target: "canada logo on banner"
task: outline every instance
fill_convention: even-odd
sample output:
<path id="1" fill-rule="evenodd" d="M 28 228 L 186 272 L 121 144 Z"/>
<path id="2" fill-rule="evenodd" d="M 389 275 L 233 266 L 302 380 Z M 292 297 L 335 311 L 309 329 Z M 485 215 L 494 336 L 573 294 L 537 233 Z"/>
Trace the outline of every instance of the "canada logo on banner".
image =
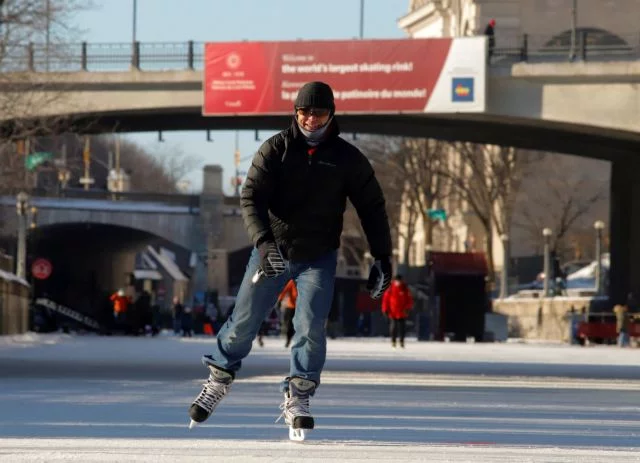
<path id="1" fill-rule="evenodd" d="M 205 48 L 203 114 L 208 116 L 238 114 L 246 115 L 287 114 L 292 112 L 292 106 L 299 89 L 307 82 L 318 80 L 326 82 L 333 87 L 337 113 L 367 113 L 480 112 L 485 110 L 486 37 L 455 39 L 448 38 L 432 39 L 318 41 L 206 43 Z M 451 85 L 455 80 L 462 84 L 452 89 Z M 472 87 L 464 86 L 470 82 Z"/>

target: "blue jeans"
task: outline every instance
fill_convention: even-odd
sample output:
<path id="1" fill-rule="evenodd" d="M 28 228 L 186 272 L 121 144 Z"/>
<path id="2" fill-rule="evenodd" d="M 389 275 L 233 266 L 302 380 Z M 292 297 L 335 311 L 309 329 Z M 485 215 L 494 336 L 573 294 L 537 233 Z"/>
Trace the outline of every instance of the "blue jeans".
<path id="1" fill-rule="evenodd" d="M 306 262 L 296 262 L 286 261 L 286 268 L 283 274 L 275 278 L 262 277 L 256 284 L 252 283 L 252 279 L 259 267 L 260 259 L 258 251 L 254 248 L 248 263 L 236 300 L 232 314 L 217 334 L 217 342 L 212 353 L 202 359 L 204 363 L 234 372 L 240 370 L 242 360 L 248 355 L 262 323 L 275 304 L 279 294 L 290 279 L 294 279 L 298 292 L 295 314 L 293 321 L 295 333 L 291 345 L 291 359 L 289 376 L 307 379 L 319 385 L 321 372 L 326 358 L 326 337 L 325 326 L 332 303 L 337 259 L 337 251 L 332 251 L 314 261 Z"/>
<path id="2" fill-rule="evenodd" d="M 627 332 L 623 331 L 620 331 L 618 335 L 617 345 L 621 347 L 625 347 L 630 345 L 630 338 Z"/>

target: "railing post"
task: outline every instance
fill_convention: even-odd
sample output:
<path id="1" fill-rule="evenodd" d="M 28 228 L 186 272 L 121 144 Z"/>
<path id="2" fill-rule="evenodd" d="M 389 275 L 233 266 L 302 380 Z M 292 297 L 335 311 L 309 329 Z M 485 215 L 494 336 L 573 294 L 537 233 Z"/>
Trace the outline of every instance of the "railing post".
<path id="1" fill-rule="evenodd" d="M 523 34 L 523 39 L 521 51 L 521 61 L 527 61 L 528 59 L 528 34 Z"/>
<path id="2" fill-rule="evenodd" d="M 34 46 L 33 42 L 29 42 L 28 47 L 27 45 L 28 70 L 31 71 L 35 71 L 35 53 Z"/>
<path id="3" fill-rule="evenodd" d="M 586 61 L 587 55 L 587 31 L 581 31 L 580 34 L 580 41 L 579 45 L 580 55 L 582 61 Z"/>
<path id="4" fill-rule="evenodd" d="M 88 63 L 87 48 L 87 42 L 83 41 L 81 45 L 81 69 L 82 71 L 86 71 L 88 70 L 87 61 Z"/>
<path id="5" fill-rule="evenodd" d="M 132 68 L 140 70 L 140 42 L 136 40 L 133 44 L 132 56 L 132 60 L 131 62 Z"/>
<path id="6" fill-rule="evenodd" d="M 189 39 L 188 44 L 188 58 L 187 56 L 188 62 L 188 69 L 190 70 L 194 70 L 194 41 Z"/>

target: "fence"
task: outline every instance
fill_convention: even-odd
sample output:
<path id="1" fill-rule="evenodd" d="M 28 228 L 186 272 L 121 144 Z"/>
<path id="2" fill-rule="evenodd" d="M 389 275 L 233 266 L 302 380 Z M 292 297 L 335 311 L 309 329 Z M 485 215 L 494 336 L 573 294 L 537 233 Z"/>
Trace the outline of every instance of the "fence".
<path id="1" fill-rule="evenodd" d="M 149 71 L 172 70 L 198 70 L 203 68 L 205 42 L 185 41 L 187 42 L 129 43 L 67 43 L 51 44 L 33 43 L 3 44 L 0 61 L 0 72 L 34 71 L 39 72 L 117 71 L 135 69 Z M 565 33 L 553 37 L 525 34 L 520 36 L 506 37 L 497 36 L 497 45 L 493 51 L 493 56 L 512 59 L 517 61 L 540 60 L 575 60 L 640 59 L 640 33 L 613 35 L 600 30 L 580 30 L 576 35 L 574 46 L 571 46 L 571 37 Z"/>
<path id="2" fill-rule="evenodd" d="M 493 53 L 494 57 L 510 58 L 516 61 L 572 61 L 576 60 L 585 61 L 597 61 L 617 59 L 627 59 L 636 60 L 640 59 L 640 33 L 633 33 L 616 36 L 606 35 L 605 31 L 594 30 L 590 31 L 580 31 L 576 34 L 573 46 L 570 36 L 563 34 L 554 37 L 525 34 L 521 36 L 498 38 Z"/>
<path id="3" fill-rule="evenodd" d="M 188 207 L 195 213 L 199 212 L 200 202 L 200 196 L 191 194 L 178 194 L 164 193 L 142 192 L 112 192 L 103 190 L 63 189 L 57 190 L 41 188 L 37 188 L 29 191 L 30 195 L 35 198 L 61 198 L 80 199 L 103 200 L 144 202 L 150 202 L 171 205 Z"/>

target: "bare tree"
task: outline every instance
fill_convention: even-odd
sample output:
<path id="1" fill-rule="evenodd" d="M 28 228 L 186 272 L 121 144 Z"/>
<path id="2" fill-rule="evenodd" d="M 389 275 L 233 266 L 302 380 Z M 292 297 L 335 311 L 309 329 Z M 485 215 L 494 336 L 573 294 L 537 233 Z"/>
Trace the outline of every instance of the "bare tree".
<path id="1" fill-rule="evenodd" d="M 356 211 L 352 205 L 348 204 L 344 217 L 343 230 L 340 239 L 340 243 L 342 255 L 348 264 L 354 265 L 364 270 L 365 261 L 364 258 L 365 253 L 368 248 L 366 244 L 367 240 Z"/>
<path id="2" fill-rule="evenodd" d="M 443 197 L 444 190 L 441 177 L 439 173 L 441 164 L 446 161 L 446 143 L 429 139 L 396 138 L 390 137 L 369 137 L 359 144 L 372 160 L 379 180 L 384 191 L 387 202 L 388 213 L 395 239 L 401 237 L 404 244 L 404 262 L 408 262 L 413 239 L 421 221 L 425 228 L 426 244 L 431 244 L 434 238 L 428 210 L 436 205 Z"/>
<path id="3" fill-rule="evenodd" d="M 160 150 L 153 153 L 134 142 L 125 138 L 120 138 L 120 167 L 130 175 L 131 185 L 131 190 L 139 192 L 174 193 L 178 192 L 177 184 L 179 180 L 199 166 L 202 162 L 198 157 L 184 152 L 179 147 L 172 145 L 165 146 Z M 110 168 L 115 168 L 114 157 L 116 149 L 116 135 L 104 135 L 91 138 L 91 176 L 96 179 L 95 188 L 106 189 L 107 185 L 107 178 Z M 82 156 L 83 145 L 81 137 L 74 140 L 67 148 L 68 154 L 67 159 L 68 167 L 72 173 L 72 184 L 76 184 L 83 171 L 84 166 Z"/>
<path id="4" fill-rule="evenodd" d="M 559 256 L 566 258 L 574 241 L 580 241 L 585 230 L 592 240 L 592 222 L 587 221 L 593 211 L 607 200 L 607 180 L 589 172 L 589 169 L 581 168 L 580 164 L 584 165 L 586 161 L 556 154 L 548 153 L 537 164 L 537 168 L 523 187 L 518 199 L 518 210 L 514 217 L 514 225 L 524 231 L 539 252 L 542 247 L 542 229 L 549 226 L 553 232 L 551 244 L 552 250 Z M 595 171 L 602 171 L 601 167 Z"/>
<path id="5" fill-rule="evenodd" d="M 69 122 L 68 118 L 51 114 L 46 117 L 42 116 L 65 97 L 64 88 L 56 87 L 56 75 L 30 72 L 52 70 L 49 63 L 64 61 L 64 55 L 69 49 L 58 45 L 74 37 L 76 31 L 70 26 L 73 13 L 91 6 L 89 0 L 4 0 L 0 5 L 0 122 L 2 130 L 2 139 L 0 143 L 0 174 L 4 179 L 2 187 L 4 192 L 33 187 L 24 167 L 24 156 L 28 155 L 27 144 L 19 144 L 33 137 L 57 133 Z"/>
<path id="6" fill-rule="evenodd" d="M 523 178 L 529 167 L 535 160 L 535 154 L 514 148 L 491 145 L 482 145 L 470 143 L 459 143 L 455 145 L 463 170 L 447 171 L 443 172 L 451 181 L 453 187 L 467 203 L 475 214 L 484 230 L 485 236 L 484 246 L 488 262 L 490 278 L 493 278 L 495 266 L 493 259 L 493 232 L 494 228 L 498 235 L 509 234 L 517 194 Z"/>
<path id="7" fill-rule="evenodd" d="M 405 139 L 397 164 L 406 180 L 407 194 L 411 199 L 407 202 L 419 212 L 425 231 L 425 244 L 429 245 L 433 244 L 433 227 L 428 213 L 429 209 L 435 208 L 438 204 L 447 194 L 446 187 L 444 183 L 445 178 L 441 175 L 442 167 L 448 163 L 448 144 L 439 140 L 429 139 Z"/>
<path id="8" fill-rule="evenodd" d="M 188 174 L 203 164 L 202 159 L 190 153 L 185 153 L 180 147 L 176 146 L 166 145 L 166 148 L 157 152 L 153 159 L 162 170 L 164 175 L 175 187 Z"/>

